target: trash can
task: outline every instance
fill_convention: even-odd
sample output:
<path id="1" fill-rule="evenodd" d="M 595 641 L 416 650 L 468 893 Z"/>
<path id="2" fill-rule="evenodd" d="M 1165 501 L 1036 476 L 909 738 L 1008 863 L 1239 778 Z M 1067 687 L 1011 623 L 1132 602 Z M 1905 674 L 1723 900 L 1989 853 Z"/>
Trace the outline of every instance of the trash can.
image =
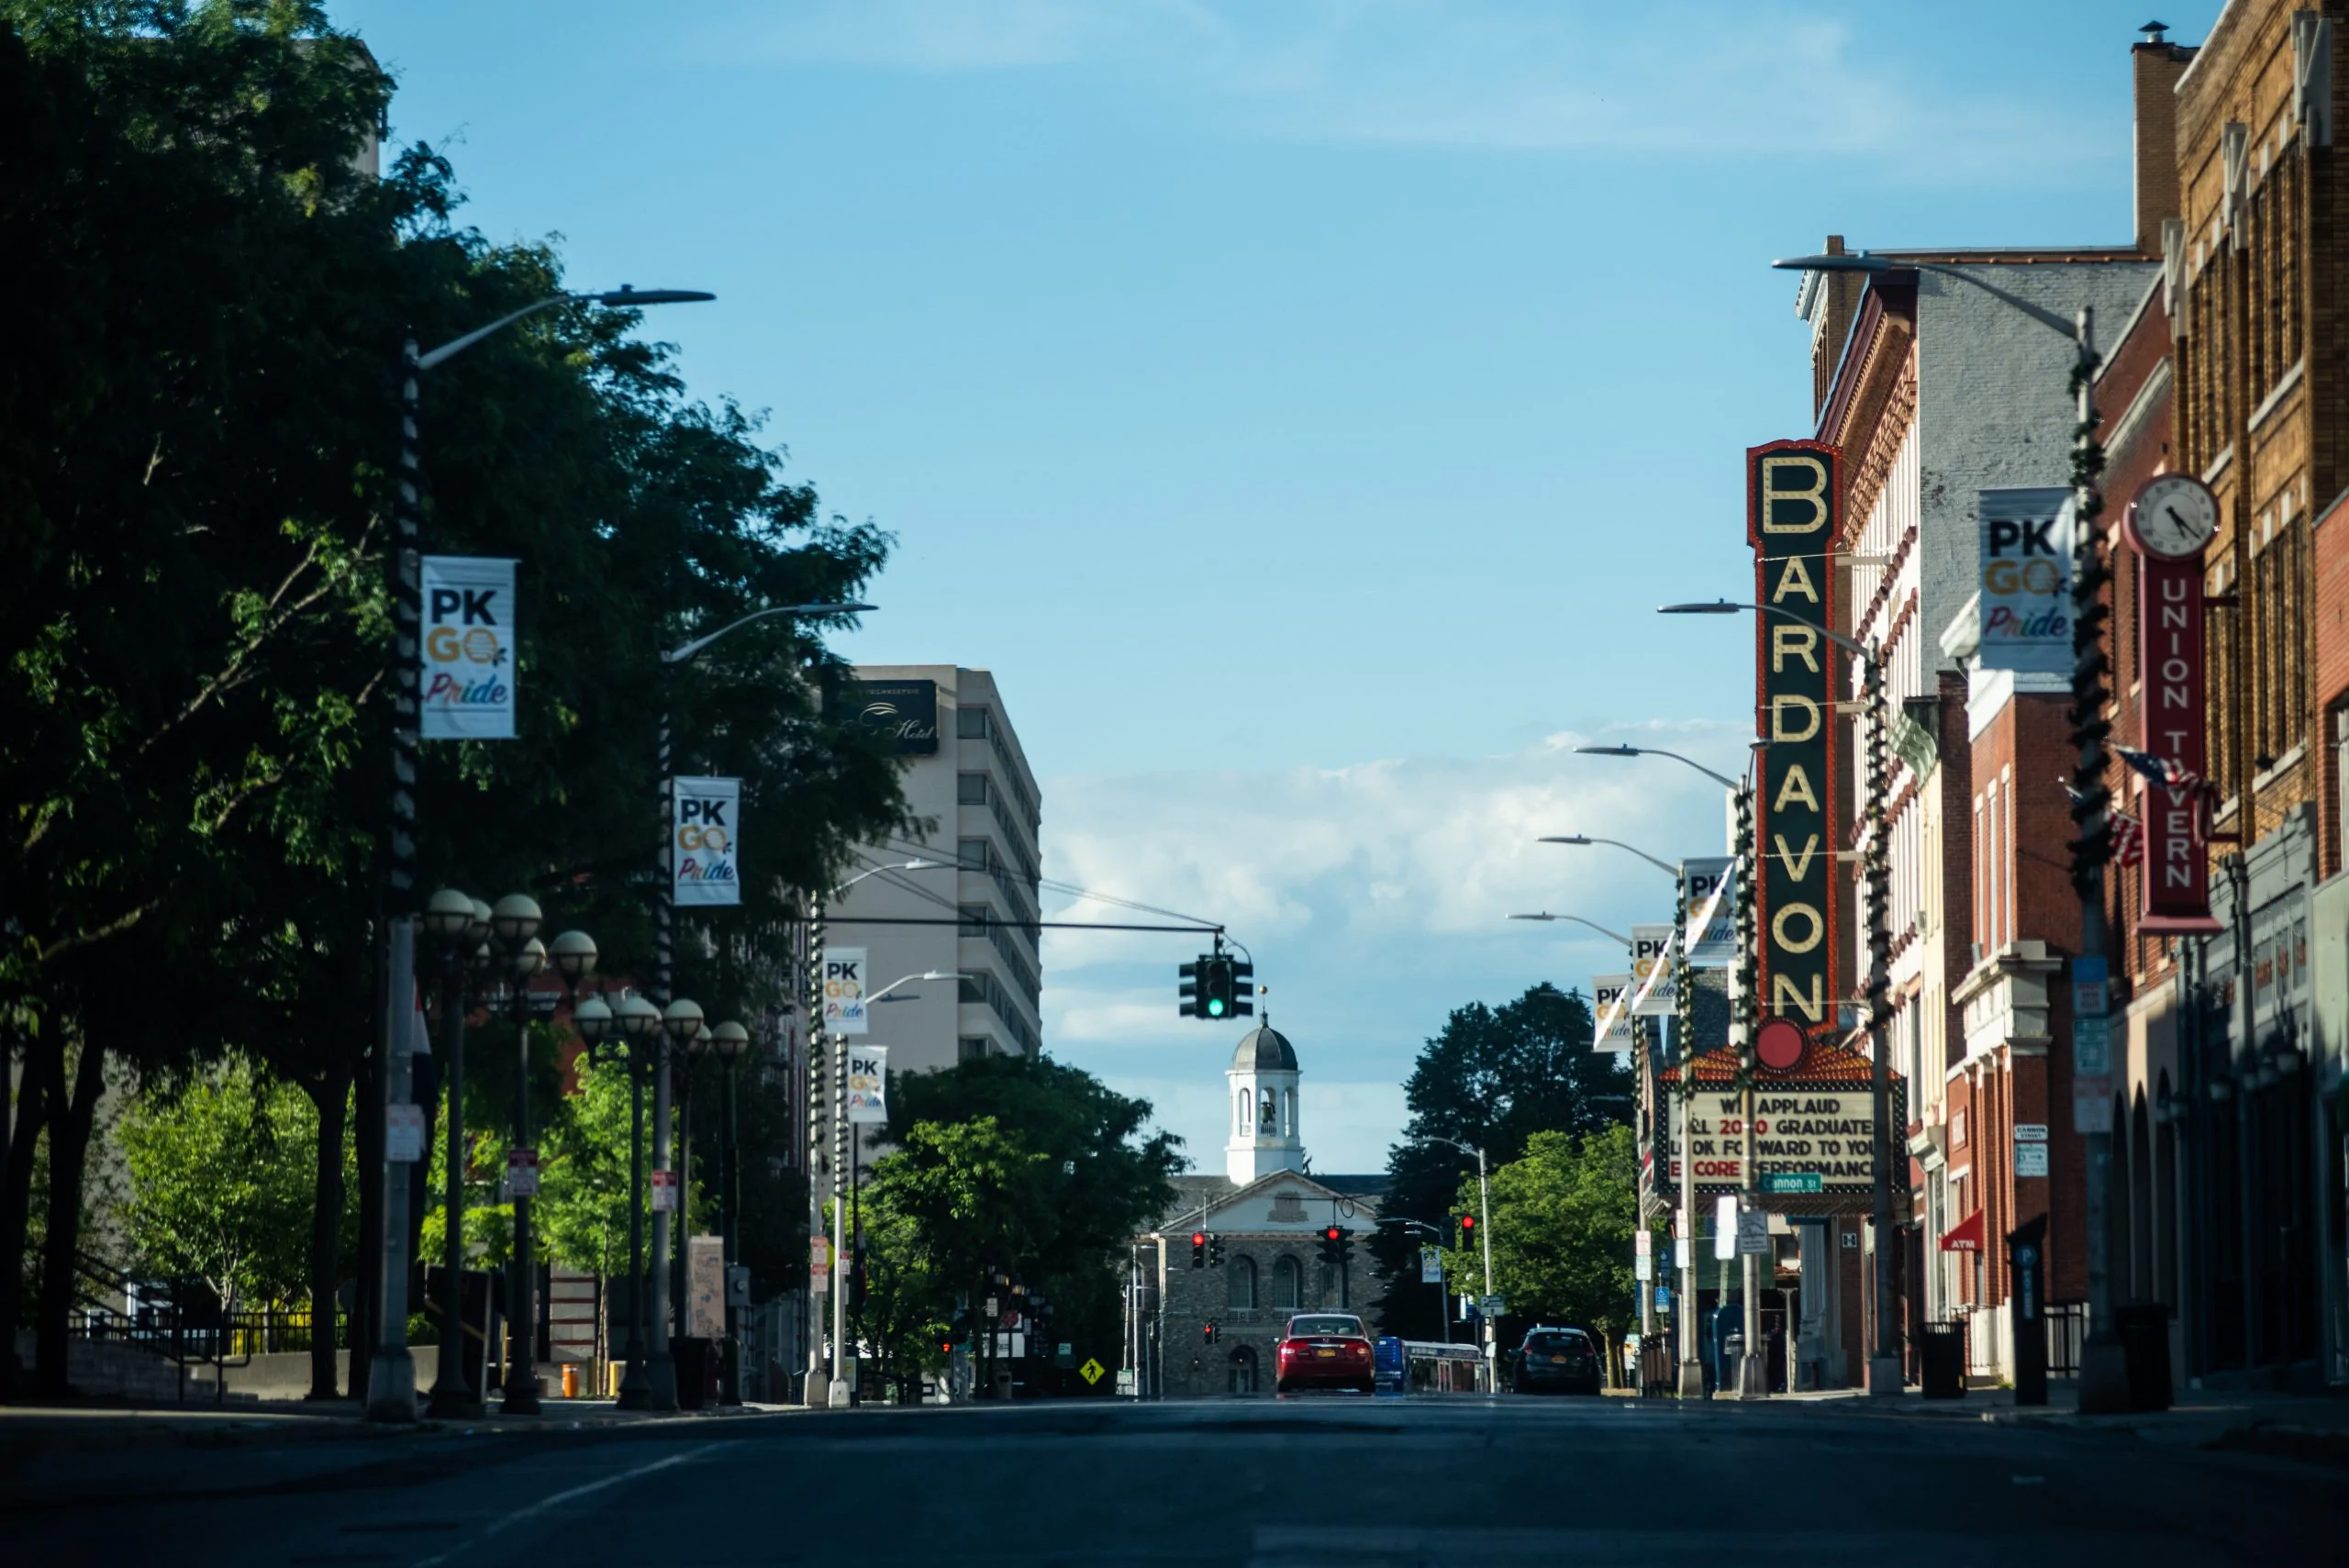
<path id="1" fill-rule="evenodd" d="M 712 1401 L 716 1371 L 715 1342 L 708 1338 L 690 1336 L 671 1336 L 671 1347 L 678 1407 L 682 1409 L 700 1409 Z"/>
<path id="2" fill-rule="evenodd" d="M 1925 1323 L 1920 1342 L 1922 1396 L 1929 1399 L 1961 1398 L 1965 1396 L 1965 1326 L 1959 1322 L 1943 1321 Z"/>
<path id="3" fill-rule="evenodd" d="M 2167 1410 L 2173 1403 L 2168 1334 L 2169 1307 L 2159 1302 L 2139 1302 L 2118 1306 L 2114 1311 L 2115 1327 L 2122 1345 L 2129 1391 L 2129 1407 L 2136 1412 Z"/>

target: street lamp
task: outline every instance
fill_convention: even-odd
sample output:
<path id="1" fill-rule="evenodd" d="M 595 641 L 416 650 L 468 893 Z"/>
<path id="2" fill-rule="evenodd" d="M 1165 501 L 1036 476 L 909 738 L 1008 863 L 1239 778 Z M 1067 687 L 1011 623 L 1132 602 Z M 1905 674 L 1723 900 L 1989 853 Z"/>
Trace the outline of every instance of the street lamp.
<path id="1" fill-rule="evenodd" d="M 643 1090 L 651 1038 L 659 1027 L 661 1011 L 639 995 L 627 994 L 614 1006 L 593 995 L 574 1007 L 573 1021 L 596 1061 L 607 1048 L 618 1052 L 628 1074 L 630 1093 L 629 1196 L 629 1274 L 628 1335 L 622 1356 L 627 1365 L 617 1400 L 620 1408 L 641 1409 L 651 1407 L 651 1385 L 645 1353 L 646 1320 L 644 1254 Z"/>
<path id="2" fill-rule="evenodd" d="M 1380 1218 L 1375 1222 L 1378 1225 L 1397 1225 L 1425 1232 L 1437 1238 L 1440 1244 L 1449 1240 L 1444 1229 L 1412 1218 L 1395 1217 Z M 1449 1305 L 1443 1282 L 1440 1277 L 1435 1283 L 1439 1291 L 1438 1318 L 1443 1343 L 1449 1344 Z"/>
<path id="3" fill-rule="evenodd" d="M 2070 319 L 1995 286 L 1958 265 L 1864 253 L 1848 256 L 1816 255 L 1775 261 L 1773 268 L 1807 272 L 1878 273 L 1905 268 L 1960 279 L 2073 342 L 2075 353 L 2070 380 L 2076 404 L 2071 476 L 2076 515 L 2073 613 L 2072 732 L 2076 757 L 2070 792 L 2072 817 L 2078 832 L 2072 848 L 2071 879 L 2081 908 L 2081 941 L 2075 965 L 2076 995 L 2085 1002 L 2074 1023 L 2101 1037 L 2109 1028 L 2109 940 L 2103 871 L 2111 851 L 2105 743 L 2108 733 L 2103 635 L 2109 613 L 2102 597 L 2109 576 L 2103 552 L 2101 475 L 2106 459 L 2092 398 L 2099 356 L 2095 347 L 2093 308 L 2082 306 Z M 2111 1133 L 2085 1132 L 2084 1198 L 2090 1322 L 2081 1358 L 2079 1408 L 2085 1413 L 2113 1413 L 2128 1408 L 2131 1397 L 2125 1354 L 2113 1325 L 2109 1215 L 2112 1157 Z M 2083 1078 L 2075 1069 L 2076 1099 L 2110 1095 L 2109 1083 L 2079 1093 Z"/>
<path id="4" fill-rule="evenodd" d="M 1567 921 L 1580 924 L 1617 942 L 1629 949 L 1633 941 L 1631 938 L 1577 915 L 1535 912 L 1508 915 L 1507 918 L 1513 920 L 1545 922 Z"/>
<path id="5" fill-rule="evenodd" d="M 1892 1149 L 1888 1049 L 1890 938 L 1888 914 L 1887 701 L 1885 673 L 1877 648 L 1814 624 L 1778 606 L 1723 601 L 1660 606 L 1660 614 L 1773 615 L 1811 628 L 1860 663 L 1868 730 L 1865 751 L 1864 804 L 1866 841 L 1862 865 L 1867 889 L 1864 916 L 1870 966 L 1865 984 L 1871 1058 L 1872 1142 L 1872 1225 L 1875 1234 L 1876 1333 L 1867 1378 L 1870 1395 L 1896 1397 L 1903 1386 L 1897 1296 L 1894 1275 L 1896 1242 L 1892 1217 Z"/>
<path id="6" fill-rule="evenodd" d="M 401 348 L 401 406 L 389 586 L 394 633 L 390 831 L 387 837 L 389 906 L 396 912 L 387 923 L 388 973 L 377 1050 L 383 1104 L 387 1107 L 411 1104 L 413 1069 L 406 1026 L 415 964 L 416 918 L 404 908 L 417 886 L 418 816 L 414 792 L 419 743 L 419 655 L 422 627 L 419 416 L 421 375 L 517 321 L 563 304 L 592 304 L 624 309 L 715 299 L 707 292 L 662 289 L 639 291 L 626 285 L 617 291 L 556 294 L 541 299 L 425 352 L 410 330 Z M 380 1422 L 413 1422 L 417 1417 L 414 1362 L 406 1342 L 407 1199 L 405 1172 L 396 1185 L 389 1152 L 371 1179 L 383 1183 L 383 1235 L 370 1250 L 376 1274 L 369 1298 L 375 1320 L 368 1365 L 366 1418 Z"/>
<path id="7" fill-rule="evenodd" d="M 724 1275 L 724 1338 L 721 1399 L 725 1404 L 740 1404 L 740 1338 L 733 1280 L 738 1264 L 740 1196 L 737 1091 L 738 1071 L 751 1041 L 749 1032 L 742 1024 L 729 1019 L 707 1032 L 707 1048 L 716 1053 L 725 1068 L 723 1142 L 718 1172 L 719 1223 Z"/>
<path id="8" fill-rule="evenodd" d="M 490 920 L 497 941 L 508 953 L 511 966 L 518 1068 L 514 1105 L 514 1151 L 528 1155 L 527 1162 L 508 1162 L 509 1180 L 527 1171 L 532 1191 L 513 1191 L 513 1254 L 509 1271 L 509 1341 L 519 1352 L 509 1353 L 503 1411 L 509 1415 L 538 1414 L 540 1407 L 537 1379 L 537 1319 L 531 1220 L 537 1170 L 529 1121 L 530 1053 L 529 1026 L 529 980 L 548 963 L 548 950 L 536 935 L 543 920 L 539 905 L 525 895 L 515 894 L 501 899 L 493 908 Z"/>
<path id="9" fill-rule="evenodd" d="M 1442 1143 L 1475 1156 L 1477 1162 L 1481 1216 L 1478 1228 L 1482 1240 L 1482 1255 L 1485 1295 L 1495 1295 L 1491 1251 L 1492 1228 L 1486 1155 L 1484 1147 L 1437 1135 L 1420 1134 L 1421 1141 Z M 1497 1390 L 1497 1327 L 1492 1316 L 1483 1312 L 1481 1302 L 1479 1315 L 1483 1324 L 1488 1393 Z"/>
<path id="10" fill-rule="evenodd" d="M 489 906 L 455 890 L 444 888 L 431 895 L 424 919 L 429 932 L 442 941 L 445 1107 L 441 1118 L 444 1136 L 444 1239 L 440 1348 L 428 1413 L 436 1418 L 476 1418 L 484 1412 L 481 1398 L 465 1375 L 462 1287 L 464 1255 L 463 1186 L 469 1157 L 462 1106 L 468 970 L 484 966 L 492 912 Z"/>
<path id="11" fill-rule="evenodd" d="M 854 1154 L 846 1116 L 847 1053 L 835 1050 L 832 1103 L 832 1199 L 833 1205 L 831 1297 L 833 1371 L 826 1396 L 829 1407 L 847 1407 L 851 1403 L 857 1359 L 847 1339 L 846 1283 L 843 1263 L 846 1255 L 849 1184 L 855 1180 L 852 1166 L 844 1182 L 843 1166 L 851 1166 Z M 910 983 L 966 979 L 961 973 L 931 970 L 901 977 L 862 998 L 867 1007 Z"/>
<path id="12" fill-rule="evenodd" d="M 1745 1148 L 1742 1205 L 1751 1209 L 1757 1195 L 1757 1158 L 1750 985 L 1753 973 L 1747 942 L 1750 938 L 1755 878 L 1752 838 L 1753 779 L 1733 780 L 1681 754 L 1662 749 L 1620 745 L 1578 747 L 1578 753 L 1629 758 L 1657 756 L 1678 762 L 1731 791 L 1735 799 L 1738 832 L 1736 853 L 1742 862 L 1736 908 L 1739 925 L 1738 962 L 1732 1002 L 1736 1039 L 1741 1053 L 1742 1106 Z M 1741 1248 L 1746 1354 L 1740 1362 L 1740 1397 L 1758 1397 L 1766 1393 L 1766 1359 L 1755 1350 L 1761 1345 L 1760 1257 Z"/>
<path id="13" fill-rule="evenodd" d="M 1681 1270 L 1677 1373 L 1679 1396 L 1691 1398 L 1703 1396 L 1703 1365 L 1694 1321 L 1698 1287 L 1692 1114 L 1696 1092 L 1697 1061 L 1694 990 L 1686 932 L 1692 913 L 1687 906 L 1687 879 L 1681 868 L 1620 840 L 1580 835 L 1545 837 L 1539 841 L 1582 846 L 1602 844 L 1626 851 L 1664 872 L 1675 881 L 1675 916 L 1670 945 L 1676 1005 L 1675 1022 L 1682 1078 L 1680 1094 L 1679 1223 L 1675 1228 L 1687 1249 L 1687 1261 Z M 1661 1077 L 1643 1053 L 1642 1062 L 1661 1095 Z M 1643 1333 L 1648 1320 L 1642 1313 Z"/>

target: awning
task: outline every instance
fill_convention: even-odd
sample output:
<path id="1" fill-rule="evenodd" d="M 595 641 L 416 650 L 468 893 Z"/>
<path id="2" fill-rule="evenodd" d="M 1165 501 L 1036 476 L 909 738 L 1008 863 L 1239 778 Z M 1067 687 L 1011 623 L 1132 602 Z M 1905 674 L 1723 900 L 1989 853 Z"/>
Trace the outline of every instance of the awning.
<path id="1" fill-rule="evenodd" d="M 1977 1252 L 1984 1250 L 1986 1225 L 1985 1212 L 1979 1209 L 1942 1236 L 1939 1248 L 1944 1251 Z"/>

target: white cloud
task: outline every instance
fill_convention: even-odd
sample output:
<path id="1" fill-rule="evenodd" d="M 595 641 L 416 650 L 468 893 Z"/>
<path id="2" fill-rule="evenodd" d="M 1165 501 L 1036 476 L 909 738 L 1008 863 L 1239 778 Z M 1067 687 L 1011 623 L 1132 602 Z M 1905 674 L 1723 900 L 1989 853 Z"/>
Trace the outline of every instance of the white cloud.
<path id="1" fill-rule="evenodd" d="M 1503 757 L 1397 759 L 1277 772 L 1058 777 L 1044 780 L 1044 872 L 1056 881 L 1222 923 L 1253 954 L 1266 999 L 1304 1062 L 1308 1149 L 1322 1170 L 1379 1168 L 1404 1119 L 1400 1086 L 1419 1044 L 1464 1003 L 1503 1001 L 1537 980 L 1586 988 L 1589 974 L 1616 968 L 1617 949 L 1578 926 L 1510 923 L 1508 914 L 1542 910 L 1580 915 L 1614 929 L 1670 917 L 1673 884 L 1659 870 L 1618 849 L 1536 844 L 1542 834 L 1585 833 L 1618 839 L 1664 858 L 1720 852 L 1726 826 L 1720 789 L 1668 760 L 1576 756 L 1570 733 Z M 1052 1051 L 1158 1104 L 1161 1124 L 1185 1137 L 1203 1170 L 1219 1168 L 1224 1070 L 1240 1027 L 1204 1025 L 1176 1016 L 1174 965 L 1207 944 L 1182 934 L 1053 931 L 1044 940 L 1045 1040 Z M 1746 741 L 1736 725 L 1698 723 L 1613 732 L 1601 739 L 1669 747 L 1725 773 L 1736 769 Z M 1171 924 L 1101 900 L 1047 896 L 1052 918 Z"/>
<path id="2" fill-rule="evenodd" d="M 1333 0 L 1274 6 L 1214 0 L 818 0 L 774 17 L 763 12 L 707 28 L 707 48 L 731 57 L 939 72 L 1075 68 L 1214 102 L 1238 129 L 1295 139 L 1524 152 L 1586 151 L 1750 159 L 1799 155 L 1899 161 L 1906 174 L 1998 180 L 2078 172 L 2122 155 L 2099 122 L 2068 108 L 1971 80 L 1962 95 L 1923 78 L 1937 35 L 1930 26 L 1900 30 L 1872 11 L 1865 37 L 1820 6 L 1758 1 L 1731 7 L 1623 7 L 1598 4 Z"/>

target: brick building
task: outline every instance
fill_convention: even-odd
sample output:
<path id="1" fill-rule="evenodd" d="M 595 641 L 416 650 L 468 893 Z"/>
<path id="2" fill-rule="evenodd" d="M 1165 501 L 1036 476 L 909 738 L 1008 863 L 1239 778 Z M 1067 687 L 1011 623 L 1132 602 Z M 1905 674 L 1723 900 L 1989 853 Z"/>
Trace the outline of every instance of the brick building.
<path id="1" fill-rule="evenodd" d="M 1156 1226 L 1133 1240 L 1130 1281 L 1127 1358 L 1140 1393 L 1170 1398 L 1273 1392 L 1276 1347 L 1287 1317 L 1300 1311 L 1341 1310 L 1361 1314 L 1374 1337 L 1379 1332 L 1370 1240 L 1388 1177 L 1310 1175 L 1301 1132 L 1300 1069 L 1294 1048 L 1268 1021 L 1240 1040 L 1227 1075 L 1233 1107 L 1224 1174 L 1177 1176 L 1175 1202 Z M 1344 1264 L 1333 1267 L 1323 1232 L 1332 1224 L 1348 1231 Z"/>

